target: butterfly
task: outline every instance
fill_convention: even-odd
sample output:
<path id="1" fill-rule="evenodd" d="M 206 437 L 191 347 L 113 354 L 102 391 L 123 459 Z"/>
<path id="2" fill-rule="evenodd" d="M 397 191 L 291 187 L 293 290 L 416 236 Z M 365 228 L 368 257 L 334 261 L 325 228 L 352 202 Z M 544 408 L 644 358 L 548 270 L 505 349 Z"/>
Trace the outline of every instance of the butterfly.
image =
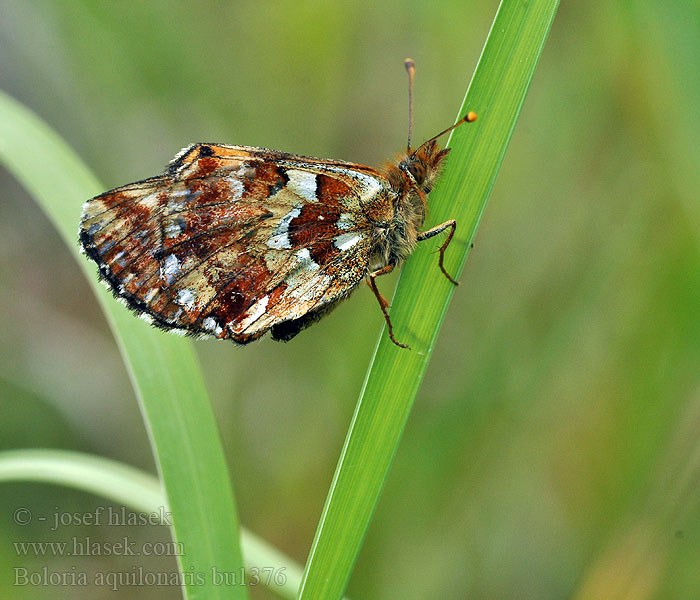
<path id="1" fill-rule="evenodd" d="M 395 338 L 386 300 L 376 286 L 376 278 L 390 272 L 410 255 L 417 243 L 449 229 L 439 252 L 439 268 L 456 285 L 443 266 L 444 254 L 457 226 L 453 219 L 422 232 L 427 198 L 450 150 L 437 148 L 436 138 L 477 117 L 471 111 L 451 127 L 412 150 L 411 145 L 413 61 L 406 60 L 409 77 L 409 135 L 406 153 L 379 169 L 353 163 L 295 155 L 257 147 L 196 142 L 180 152 L 161 175 L 116 188 L 86 201 L 78 235 L 83 252 L 98 265 L 100 275 L 116 296 L 139 315 L 164 330 L 248 344 L 270 331 L 273 339 L 286 342 L 334 308 L 365 279 L 375 295 L 385 318 L 389 337 L 397 346 L 407 348 Z"/>

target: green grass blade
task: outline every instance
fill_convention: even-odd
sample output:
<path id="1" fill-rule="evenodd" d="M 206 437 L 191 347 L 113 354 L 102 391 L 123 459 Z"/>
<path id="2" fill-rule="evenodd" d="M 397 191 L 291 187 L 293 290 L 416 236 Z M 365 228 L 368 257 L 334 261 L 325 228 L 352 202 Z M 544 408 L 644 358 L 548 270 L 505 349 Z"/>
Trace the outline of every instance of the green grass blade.
<path id="1" fill-rule="evenodd" d="M 339 598 L 344 591 L 427 365 L 454 288 L 439 271 L 434 250 L 440 242 L 421 244 L 403 268 L 392 305 L 391 316 L 397 339 L 411 345 L 411 351 L 396 348 L 383 332 L 365 382 L 339 461 L 310 553 L 299 595 L 300 599 Z M 430 219 L 425 228 L 454 217 L 458 224 L 457 235 L 447 252 L 446 269 L 459 276 L 464 265 L 469 247 L 502 161 L 558 5 L 558 0 L 504 0 L 500 6 L 460 113 L 473 110 L 480 114 L 476 123 L 461 126 L 450 139 L 452 150 L 444 178 L 430 198 Z"/>
<path id="2" fill-rule="evenodd" d="M 161 507 L 169 510 L 159 481 L 154 476 L 134 467 L 106 458 L 72 451 L 37 449 L 24 449 L 0 452 L 0 482 L 28 481 L 55 484 L 75 488 L 101 496 L 128 507 L 135 511 L 146 513 L 158 513 Z M 302 570 L 296 563 L 253 533 L 241 528 L 241 539 L 246 567 L 271 567 L 283 577 L 270 580 L 268 588 L 284 598 L 294 598 L 301 582 Z M 261 576 L 261 585 L 266 585 L 266 578 Z"/>
<path id="3" fill-rule="evenodd" d="M 81 490 L 101 496 L 141 512 L 157 512 L 159 508 L 165 505 L 163 491 L 159 481 L 154 476 L 134 467 L 104 457 L 72 451 L 41 449 L 20 449 L 0 452 L 0 482 L 9 482 L 22 481 L 54 484 Z"/>
<path id="4" fill-rule="evenodd" d="M 220 571 L 236 572 L 243 565 L 239 543 L 238 523 L 231 485 L 217 429 L 200 370 L 189 341 L 156 331 L 129 313 L 98 283 L 94 266 L 79 254 L 76 238 L 82 202 L 104 190 L 81 161 L 52 130 L 35 115 L 6 95 L 0 93 L 0 160 L 26 188 L 50 218 L 85 272 L 106 315 L 119 346 L 142 410 L 172 515 L 174 539 L 183 544 L 186 554 L 178 559 L 183 572 L 205 572 L 207 585 L 182 588 L 185 597 L 228 598 L 247 598 L 245 586 L 214 586 L 209 579 L 213 565 Z"/>

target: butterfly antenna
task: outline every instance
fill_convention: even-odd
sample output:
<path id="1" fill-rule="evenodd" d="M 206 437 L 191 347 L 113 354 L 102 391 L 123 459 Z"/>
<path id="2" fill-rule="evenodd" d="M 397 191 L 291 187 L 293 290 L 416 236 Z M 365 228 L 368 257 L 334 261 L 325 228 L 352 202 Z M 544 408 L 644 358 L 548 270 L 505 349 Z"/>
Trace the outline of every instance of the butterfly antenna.
<path id="1" fill-rule="evenodd" d="M 423 146 L 437 139 L 447 133 L 448 133 L 464 123 L 469 123 L 474 121 L 477 119 L 477 115 L 474 111 L 470 111 L 455 124 L 434 136 L 422 144 Z"/>
<path id="2" fill-rule="evenodd" d="M 407 152 L 409 152 L 411 148 L 413 117 L 413 86 L 415 71 L 415 64 L 413 60 L 407 57 L 404 64 L 409 77 L 408 96 L 409 109 L 408 113 L 409 119 L 408 129 Z"/>

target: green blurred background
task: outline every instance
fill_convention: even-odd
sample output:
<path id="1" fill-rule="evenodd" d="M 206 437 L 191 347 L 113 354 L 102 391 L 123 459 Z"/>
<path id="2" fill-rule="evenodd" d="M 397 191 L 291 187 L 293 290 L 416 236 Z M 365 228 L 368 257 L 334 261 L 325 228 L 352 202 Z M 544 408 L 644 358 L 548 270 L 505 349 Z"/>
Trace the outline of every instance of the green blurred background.
<path id="1" fill-rule="evenodd" d="M 376 513 L 347 591 L 352 598 L 700 598 L 700 168 L 700 2 L 658 4 L 632 0 L 614 4 L 562 3 Z M 453 122 L 495 13 L 497 2 L 342 2 L 185 2 L 0 0 L 0 87 L 35 111 L 63 136 L 109 188 L 158 173 L 180 148 L 195 141 L 245 144 L 375 165 L 403 148 L 406 133 L 405 56 L 417 60 L 415 140 L 423 140 Z M 364 285 L 352 299 L 288 345 L 265 340 L 244 348 L 213 341 L 195 342 L 220 425 L 243 524 L 303 564 L 383 317 Z M 0 446 L 4 449 L 30 447 L 67 448 L 103 455 L 153 471 L 153 461 L 135 397 L 105 321 L 74 260 L 36 204 L 6 171 L 0 171 Z M 21 527 L 12 522 L 17 506 L 39 513 L 92 511 L 106 501 L 86 494 L 37 484 L 0 485 L 0 596 L 7 598 L 179 598 L 179 589 L 13 586 L 14 568 L 127 572 L 137 563 L 154 572 L 175 568 L 170 559 L 20 557 L 12 542 L 65 540 L 74 535 L 108 540 L 167 541 L 163 528 Z M 382 288 L 388 293 L 396 279 L 385 279 Z M 252 598 L 274 597 L 257 588 Z"/>

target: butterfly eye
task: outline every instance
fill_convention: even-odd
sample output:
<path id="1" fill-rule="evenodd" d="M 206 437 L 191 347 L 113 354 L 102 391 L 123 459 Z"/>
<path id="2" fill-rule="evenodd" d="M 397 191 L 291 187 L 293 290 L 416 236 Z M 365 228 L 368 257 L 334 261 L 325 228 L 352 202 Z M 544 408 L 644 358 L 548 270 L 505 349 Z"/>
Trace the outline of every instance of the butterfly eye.
<path id="1" fill-rule="evenodd" d="M 422 164 L 418 162 L 414 162 L 409 164 L 407 168 L 415 180 L 417 184 L 421 184 L 425 178 L 425 170 Z"/>

